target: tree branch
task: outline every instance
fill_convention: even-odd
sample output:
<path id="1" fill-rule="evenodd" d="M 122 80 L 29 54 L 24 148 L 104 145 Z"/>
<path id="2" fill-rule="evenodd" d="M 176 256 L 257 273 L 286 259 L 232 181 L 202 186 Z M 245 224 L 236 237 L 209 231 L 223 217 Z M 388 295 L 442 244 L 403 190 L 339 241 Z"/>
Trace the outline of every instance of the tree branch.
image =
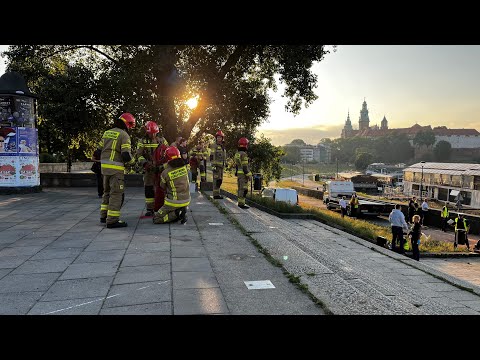
<path id="1" fill-rule="evenodd" d="M 104 56 L 109 60 L 116 64 L 119 62 L 104 52 L 96 48 L 92 45 L 76 45 L 67 48 L 56 51 L 44 57 L 44 59 L 51 57 L 59 53 L 75 50 L 82 48 L 86 48 L 96 52 Z"/>
<path id="2" fill-rule="evenodd" d="M 238 62 L 241 57 L 244 53 L 248 46 L 242 45 L 238 45 L 221 68 L 216 76 L 210 80 L 207 86 L 206 93 L 210 95 L 214 92 L 215 85 L 217 81 L 223 80 L 227 74 Z M 198 121 L 204 116 L 208 101 L 206 98 L 204 93 L 200 93 L 199 100 L 197 107 L 190 115 L 188 121 L 184 124 L 183 136 L 188 139 L 191 133 L 191 132 Z M 211 99 L 214 96 L 210 96 Z"/>

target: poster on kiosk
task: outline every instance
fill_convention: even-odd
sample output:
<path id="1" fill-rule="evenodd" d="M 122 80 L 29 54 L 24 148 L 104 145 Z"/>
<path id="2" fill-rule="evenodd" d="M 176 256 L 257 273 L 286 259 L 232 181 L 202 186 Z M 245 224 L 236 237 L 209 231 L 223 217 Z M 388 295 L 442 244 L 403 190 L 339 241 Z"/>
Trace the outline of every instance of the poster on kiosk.
<path id="1" fill-rule="evenodd" d="M 26 85 L 22 76 L 17 73 L 9 72 L 0 77 L 0 187 L 31 187 L 40 185 L 39 166 L 38 135 L 38 130 L 35 126 L 36 122 L 36 110 L 35 95 L 31 94 Z"/>

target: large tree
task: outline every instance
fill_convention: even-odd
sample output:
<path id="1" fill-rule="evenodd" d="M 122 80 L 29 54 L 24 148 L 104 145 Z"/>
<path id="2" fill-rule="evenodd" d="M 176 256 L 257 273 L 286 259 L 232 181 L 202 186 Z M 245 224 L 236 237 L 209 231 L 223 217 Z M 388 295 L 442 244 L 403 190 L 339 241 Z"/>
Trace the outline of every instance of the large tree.
<path id="1" fill-rule="evenodd" d="M 450 158 L 451 154 L 451 150 L 452 148 L 450 143 L 446 141 L 442 140 L 437 143 L 434 148 L 434 152 L 435 160 L 440 161 L 448 161 Z"/>
<path id="2" fill-rule="evenodd" d="M 317 97 L 314 92 L 318 79 L 311 71 L 313 63 L 321 61 L 328 52 L 323 45 L 195 45 L 191 46 L 129 45 L 14 45 L 5 53 L 7 57 L 7 70 L 18 71 L 26 76 L 28 84 L 36 90 L 51 63 L 60 59 L 73 66 L 80 64 L 92 72 L 92 80 L 95 84 L 90 101 L 104 110 L 110 120 L 121 112 L 128 111 L 136 115 L 140 124 L 151 119 L 163 126 L 165 135 L 170 142 L 180 134 L 194 142 L 205 133 L 213 134 L 220 128 L 227 136 L 241 128 L 249 135 L 268 117 L 270 101 L 268 90 L 276 88 L 278 82 L 285 84 L 286 110 L 298 114 L 302 107 L 311 104 Z M 193 110 L 187 106 L 186 100 L 195 96 L 199 103 Z"/>
<path id="3" fill-rule="evenodd" d="M 425 130 L 427 131 L 421 131 L 416 134 L 413 140 L 413 143 L 418 146 L 424 146 L 428 147 L 433 145 L 435 142 L 435 136 L 434 132 L 430 130 Z"/>

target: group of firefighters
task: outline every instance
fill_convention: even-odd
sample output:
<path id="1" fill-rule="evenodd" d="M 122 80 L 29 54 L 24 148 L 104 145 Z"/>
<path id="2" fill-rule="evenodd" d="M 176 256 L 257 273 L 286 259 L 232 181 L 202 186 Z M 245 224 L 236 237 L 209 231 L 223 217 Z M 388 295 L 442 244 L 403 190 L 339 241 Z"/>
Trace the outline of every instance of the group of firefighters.
<path id="1" fill-rule="evenodd" d="M 191 201 L 190 192 L 190 183 L 197 185 L 198 175 L 200 171 L 200 182 L 206 182 L 206 161 L 210 160 L 213 177 L 213 198 L 222 199 L 220 192 L 226 160 L 226 151 L 224 145 L 224 133 L 220 130 L 215 134 L 216 140 L 207 149 L 202 142 L 192 149 L 190 160 L 186 148 L 186 141 L 180 137 L 170 145 L 161 133 L 161 128 L 153 121 L 146 122 L 143 127 L 144 135 L 138 142 L 137 150 L 134 157 L 132 154 L 131 141 L 128 131 L 136 126 L 136 121 L 133 115 L 129 113 L 124 113 L 115 120 L 113 129 L 105 131 L 98 145 L 100 153 L 101 171 L 103 182 L 103 194 L 100 215 L 100 221 L 106 224 L 107 228 L 127 227 L 127 222 L 120 220 L 120 210 L 124 201 L 124 176 L 126 167 L 131 167 L 137 163 L 143 170 L 146 210 L 145 217 L 153 217 L 153 223 L 158 224 L 172 222 L 180 220 L 183 225 L 187 220 L 187 208 Z M 249 141 L 243 137 L 238 142 L 238 149 L 235 155 L 236 172 L 238 188 L 238 206 L 242 208 L 248 208 L 244 201 L 252 175 L 249 169 L 249 162 L 247 153 Z M 189 169 L 191 173 L 191 182 L 189 176 Z"/>

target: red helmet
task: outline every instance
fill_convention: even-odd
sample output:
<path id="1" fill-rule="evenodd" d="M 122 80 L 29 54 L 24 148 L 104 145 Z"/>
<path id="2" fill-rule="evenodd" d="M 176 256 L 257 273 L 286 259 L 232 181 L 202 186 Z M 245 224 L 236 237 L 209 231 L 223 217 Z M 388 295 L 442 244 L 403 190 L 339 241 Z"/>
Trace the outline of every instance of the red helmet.
<path id="1" fill-rule="evenodd" d="M 165 157 L 167 162 L 171 162 L 170 161 L 180 157 L 180 152 L 177 147 L 173 146 L 169 146 L 165 151 Z"/>
<path id="2" fill-rule="evenodd" d="M 243 137 L 239 139 L 238 143 L 238 147 L 241 147 L 248 148 L 249 140 L 247 138 Z"/>
<path id="3" fill-rule="evenodd" d="M 224 138 L 224 133 L 220 130 L 218 131 L 217 132 L 215 136 L 215 137 L 222 136 L 220 137 Z"/>
<path id="4" fill-rule="evenodd" d="M 145 128 L 147 133 L 153 135 L 157 134 L 159 131 L 159 126 L 153 121 L 148 121 L 147 123 L 146 121 Z"/>
<path id="5" fill-rule="evenodd" d="M 135 127 L 135 119 L 133 115 L 129 113 L 124 113 L 118 118 L 121 120 L 125 123 L 127 128 L 130 129 L 134 127 Z"/>

